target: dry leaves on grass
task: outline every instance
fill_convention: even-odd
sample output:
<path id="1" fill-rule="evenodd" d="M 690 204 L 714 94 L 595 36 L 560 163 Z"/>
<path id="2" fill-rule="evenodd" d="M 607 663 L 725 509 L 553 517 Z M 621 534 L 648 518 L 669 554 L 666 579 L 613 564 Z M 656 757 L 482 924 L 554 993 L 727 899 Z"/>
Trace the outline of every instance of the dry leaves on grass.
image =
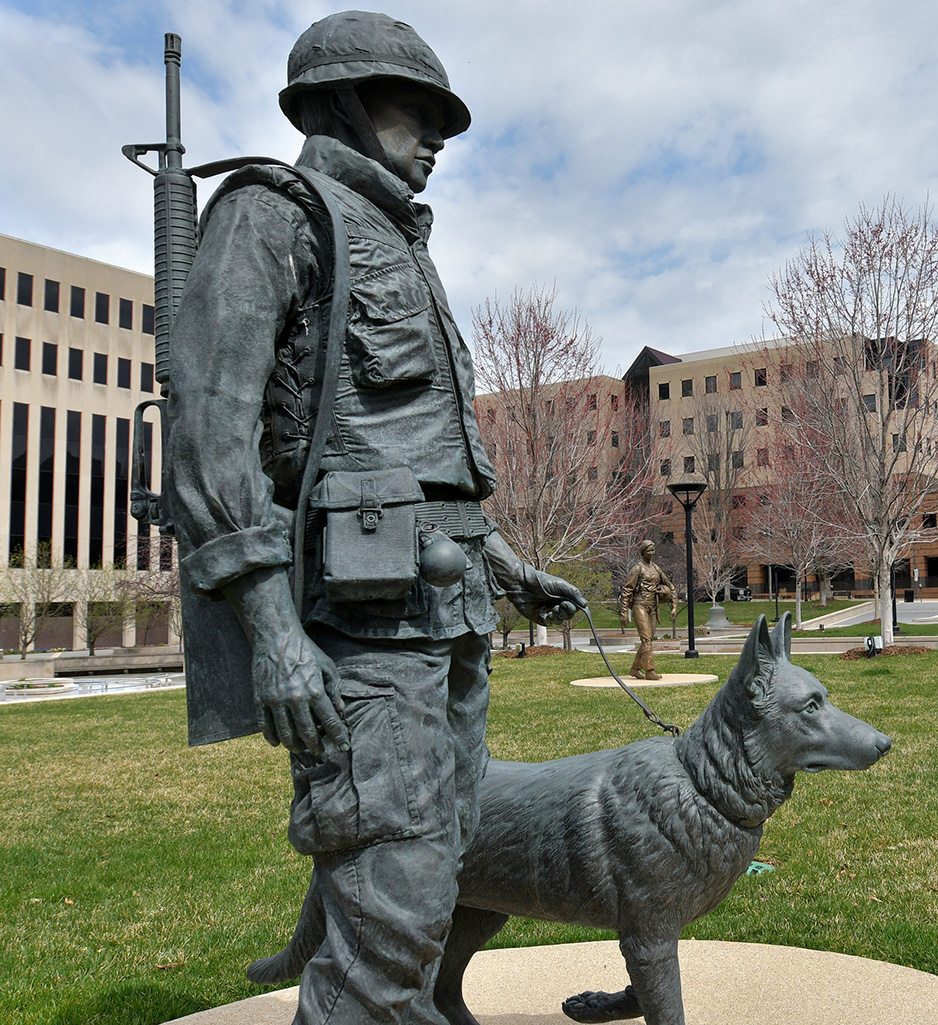
<path id="1" fill-rule="evenodd" d="M 924 646 L 902 645 L 890 645 L 882 648 L 879 652 L 877 657 L 884 656 L 893 656 L 911 654 L 928 654 L 932 649 Z M 841 660 L 853 661 L 869 657 L 866 647 L 858 647 L 847 650 L 840 655 Z"/>
<path id="2" fill-rule="evenodd" d="M 534 645 L 525 647 L 525 657 L 533 657 L 544 655 L 569 654 L 573 652 L 565 652 L 563 648 L 549 645 Z M 496 656 L 506 658 L 516 658 L 520 657 L 520 652 L 516 649 L 506 649 L 494 653 Z"/>

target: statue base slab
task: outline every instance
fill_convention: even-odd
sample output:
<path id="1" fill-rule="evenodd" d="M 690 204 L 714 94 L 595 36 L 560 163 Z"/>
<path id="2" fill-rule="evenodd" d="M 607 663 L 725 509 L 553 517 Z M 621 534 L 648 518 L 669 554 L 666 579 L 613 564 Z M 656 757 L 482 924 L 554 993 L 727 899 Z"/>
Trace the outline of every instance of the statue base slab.
<path id="1" fill-rule="evenodd" d="M 626 676 L 622 677 L 626 684 L 632 689 L 644 687 L 666 687 L 685 686 L 703 683 L 713 683 L 718 682 L 718 677 L 712 674 L 700 673 L 665 673 L 660 680 L 641 680 Z M 621 688 L 615 679 L 611 677 L 599 677 L 576 680 L 571 682 L 571 686 L 610 688 Z"/>
<path id="2" fill-rule="evenodd" d="M 698 1025 L 789 1025 L 896 1025 L 934 1025 L 938 994 L 938 976 L 900 966 L 841 954 L 772 945 L 688 940 L 679 943 L 684 1001 L 688 1021 Z M 479 952 L 467 970 L 464 987 L 465 1000 L 482 1025 L 570 1025 L 559 1006 L 566 997 L 589 989 L 620 990 L 626 981 L 624 965 L 615 940 Z M 298 997 L 295 987 L 265 994 L 180 1018 L 165 1025 L 291 1025 Z"/>

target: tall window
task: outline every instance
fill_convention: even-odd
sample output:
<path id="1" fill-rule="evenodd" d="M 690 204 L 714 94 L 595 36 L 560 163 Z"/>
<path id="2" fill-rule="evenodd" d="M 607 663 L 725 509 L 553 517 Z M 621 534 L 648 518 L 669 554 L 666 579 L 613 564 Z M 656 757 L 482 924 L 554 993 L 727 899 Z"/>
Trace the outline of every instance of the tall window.
<path id="1" fill-rule="evenodd" d="M 93 383 L 106 385 L 108 372 L 108 359 L 107 354 L 101 353 L 93 353 Z"/>
<path id="2" fill-rule="evenodd" d="M 685 456 L 683 460 L 684 474 L 695 474 L 695 456 Z"/>
<path id="3" fill-rule="evenodd" d="M 741 372 L 730 372 L 730 390 L 737 390 L 741 389 Z"/>
<path id="4" fill-rule="evenodd" d="M 55 442 L 55 427 L 56 409 L 43 406 L 40 410 L 38 504 L 37 532 L 36 537 L 38 545 L 42 547 L 36 551 L 48 551 L 52 541 L 53 525 L 53 501 Z"/>
<path id="5" fill-rule="evenodd" d="M 767 372 L 766 368 L 758 368 L 754 370 L 754 383 L 755 387 L 767 387 Z"/>
<path id="6" fill-rule="evenodd" d="M 173 569 L 173 541 L 172 537 L 165 535 L 160 535 L 159 542 L 159 567 L 161 571 L 168 571 Z"/>
<path id="7" fill-rule="evenodd" d="M 110 296 L 105 293 L 95 292 L 95 322 L 105 324 L 109 324 L 109 304 Z"/>
<path id="8" fill-rule="evenodd" d="M 44 342 L 42 346 L 42 373 L 51 376 L 57 376 L 57 358 L 58 346 L 54 343 Z"/>
<path id="9" fill-rule="evenodd" d="M 693 379 L 686 379 L 681 381 L 682 397 L 693 397 Z"/>
<path id="10" fill-rule="evenodd" d="M 6 269 L 0 266 L 0 301 L 5 301 L 5 293 L 6 273 Z"/>
<path id="11" fill-rule="evenodd" d="M 149 523 L 138 521 L 137 528 L 137 539 L 136 566 L 137 570 L 149 570 L 151 566 L 151 545 L 150 536 L 151 528 Z M 153 423 L 144 420 L 143 425 L 143 442 L 145 462 L 145 478 L 143 483 L 146 487 L 150 487 L 150 470 L 153 447 Z"/>
<path id="12" fill-rule="evenodd" d="M 79 513 L 79 497 L 81 473 L 81 412 L 68 410 L 66 420 L 65 481 L 64 506 L 64 535 L 63 554 L 77 564 L 78 559 Z"/>
<path id="13" fill-rule="evenodd" d="M 146 362 L 141 362 L 140 369 L 140 391 L 148 393 L 153 393 L 154 387 L 154 364 Z"/>
<path id="14" fill-rule="evenodd" d="M 89 550 L 88 563 L 89 567 L 100 566 L 103 558 L 104 519 L 105 456 L 106 420 L 105 416 L 92 414 L 91 449 L 89 529 Z"/>
<path id="15" fill-rule="evenodd" d="M 60 301 L 60 282 L 46 278 L 44 286 L 44 310 L 51 312 L 58 313 Z"/>
<path id="16" fill-rule="evenodd" d="M 68 378 L 76 380 L 83 380 L 83 350 L 73 347 L 69 347 L 68 356 Z"/>
<path id="17" fill-rule="evenodd" d="M 117 364 L 117 387 L 129 389 L 131 386 L 131 362 L 129 359 L 118 357 Z"/>
<path id="18" fill-rule="evenodd" d="M 33 276 L 19 271 L 17 278 L 17 303 L 20 305 L 29 306 L 33 306 Z"/>
<path id="19" fill-rule="evenodd" d="M 115 566 L 125 567 L 127 558 L 127 540 L 129 481 L 130 421 L 125 418 L 117 418 L 115 440 L 115 474 L 113 538 L 114 554 L 113 561 Z"/>
<path id="20" fill-rule="evenodd" d="M 694 435 L 694 419 L 691 417 L 682 419 L 682 431 L 683 435 Z"/>
<path id="21" fill-rule="evenodd" d="M 25 548 L 26 469 L 28 446 L 28 416 L 29 408 L 27 404 L 14 402 L 12 422 L 12 451 L 10 491 L 9 554 Z"/>
<path id="22" fill-rule="evenodd" d="M 717 376 L 715 375 L 705 377 L 705 390 L 707 394 L 713 394 L 717 392 Z"/>
<path id="23" fill-rule="evenodd" d="M 14 366 L 17 370 L 29 371 L 31 366 L 31 339 L 20 337 L 15 337 Z"/>
<path id="24" fill-rule="evenodd" d="M 658 396 L 659 400 L 669 400 L 670 396 L 670 387 L 669 382 L 660 382 L 658 385 Z"/>
<path id="25" fill-rule="evenodd" d="M 133 303 L 131 299 L 119 298 L 119 327 L 130 330 L 133 326 Z"/>
<path id="26" fill-rule="evenodd" d="M 85 315 L 85 289 L 78 286 L 72 285 L 70 291 L 70 315 L 75 318 L 84 319 Z"/>
<path id="27" fill-rule="evenodd" d="M 155 310 L 153 306 L 148 304 L 142 304 L 142 314 L 141 327 L 142 333 L 152 335 L 155 333 Z"/>

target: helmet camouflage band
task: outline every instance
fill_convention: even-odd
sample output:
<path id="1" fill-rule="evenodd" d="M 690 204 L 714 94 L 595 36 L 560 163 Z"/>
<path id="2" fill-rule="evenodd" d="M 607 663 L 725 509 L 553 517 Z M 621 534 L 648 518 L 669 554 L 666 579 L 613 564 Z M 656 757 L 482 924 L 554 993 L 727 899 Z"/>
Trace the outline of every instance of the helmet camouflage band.
<path id="1" fill-rule="evenodd" d="M 467 107 L 450 89 L 448 77 L 437 56 L 409 25 L 380 13 L 349 11 L 328 16 L 315 23 L 299 37 L 288 59 L 288 85 L 280 94 L 280 106 L 292 123 L 302 130 L 295 102 L 298 95 L 311 90 L 326 89 L 344 84 L 356 84 L 373 79 L 390 77 L 407 81 L 426 88 L 444 99 L 446 119 L 442 134 L 445 139 L 460 134 L 468 128 L 471 118 Z"/>

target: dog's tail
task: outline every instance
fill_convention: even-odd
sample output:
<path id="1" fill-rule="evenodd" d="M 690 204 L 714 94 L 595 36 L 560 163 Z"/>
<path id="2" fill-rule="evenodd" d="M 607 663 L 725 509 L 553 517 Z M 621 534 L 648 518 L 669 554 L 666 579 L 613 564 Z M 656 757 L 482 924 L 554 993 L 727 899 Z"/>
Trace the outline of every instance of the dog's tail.
<path id="1" fill-rule="evenodd" d="M 301 975 L 304 968 L 321 944 L 325 936 L 325 926 L 322 906 L 314 885 L 315 872 L 309 886 L 293 935 L 285 948 L 276 954 L 256 960 L 247 968 L 247 977 L 252 983 L 270 985 L 293 981 Z"/>

